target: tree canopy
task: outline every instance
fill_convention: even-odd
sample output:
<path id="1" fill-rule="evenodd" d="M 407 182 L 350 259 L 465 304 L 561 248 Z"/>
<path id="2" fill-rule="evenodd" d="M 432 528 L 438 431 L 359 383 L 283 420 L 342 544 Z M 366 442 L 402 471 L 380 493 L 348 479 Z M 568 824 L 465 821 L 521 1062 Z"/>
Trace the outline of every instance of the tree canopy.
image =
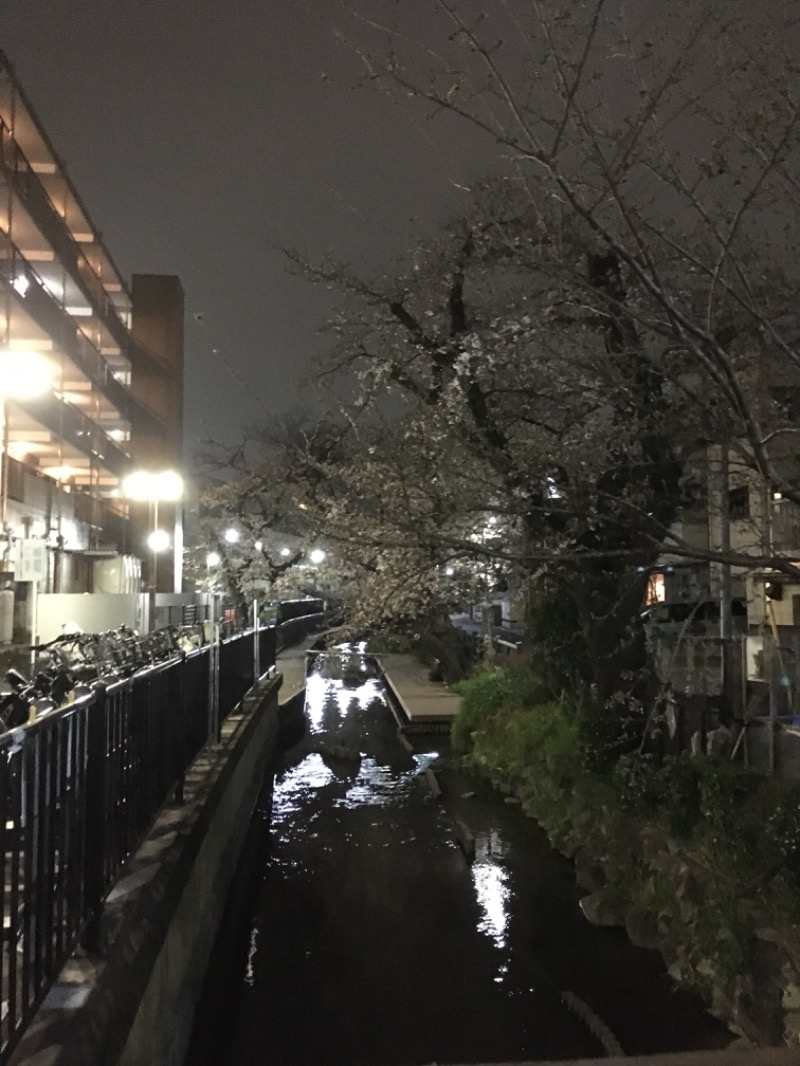
<path id="1" fill-rule="evenodd" d="M 433 0 L 443 34 L 440 48 L 405 33 L 402 8 L 385 25 L 357 10 L 346 43 L 362 57 L 367 83 L 440 116 L 470 123 L 503 148 L 506 170 L 475 188 L 470 204 L 440 232 L 414 246 L 404 267 L 369 279 L 330 256 L 315 262 L 290 252 L 293 268 L 341 293 L 341 307 L 327 325 L 332 347 L 318 373 L 322 389 L 342 378 L 345 398 L 326 425 L 326 447 L 284 448 L 286 482 L 299 487 L 311 523 L 346 559 L 355 618 L 377 624 L 485 593 L 507 574 L 526 582 L 546 576 L 574 605 L 601 697 L 607 699 L 642 658 L 635 620 L 649 567 L 663 550 L 689 558 L 791 569 L 792 563 L 765 550 L 748 557 L 689 544 L 673 521 L 693 507 L 692 455 L 722 441 L 767 489 L 800 504 L 796 441 L 800 377 L 796 261 L 792 251 L 798 205 L 797 25 L 790 8 L 764 9 L 748 0 L 624 4 L 621 0 L 511 0 L 488 9 L 476 0 Z M 273 478 L 241 482 L 251 508 L 254 493 L 278 491 Z"/>

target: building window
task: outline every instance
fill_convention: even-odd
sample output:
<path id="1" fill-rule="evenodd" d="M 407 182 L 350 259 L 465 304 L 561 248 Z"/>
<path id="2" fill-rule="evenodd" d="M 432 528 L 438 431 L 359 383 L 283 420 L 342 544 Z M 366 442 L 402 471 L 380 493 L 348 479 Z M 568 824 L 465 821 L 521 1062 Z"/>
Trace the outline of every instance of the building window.
<path id="1" fill-rule="evenodd" d="M 728 497 L 728 506 L 730 519 L 744 519 L 750 517 L 749 500 L 749 489 L 746 485 L 729 490 Z"/>

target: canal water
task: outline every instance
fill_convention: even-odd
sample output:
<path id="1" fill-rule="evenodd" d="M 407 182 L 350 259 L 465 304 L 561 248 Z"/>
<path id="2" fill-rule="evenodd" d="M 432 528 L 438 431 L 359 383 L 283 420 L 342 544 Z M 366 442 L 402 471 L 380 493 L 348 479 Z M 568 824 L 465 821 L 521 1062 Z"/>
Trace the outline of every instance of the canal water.
<path id="1" fill-rule="evenodd" d="M 552 850 L 539 827 L 485 784 L 460 770 L 450 756 L 445 735 L 412 734 L 413 753 L 404 748 L 381 680 L 358 646 L 318 660 L 307 677 L 307 736 L 290 752 L 276 778 L 272 813 L 260 809 L 211 965 L 186 1066 L 409 1066 L 413 1064 L 496 1062 L 588 1057 L 725 1046 L 731 1035 L 704 1012 L 699 1002 L 673 988 L 657 955 L 633 947 L 621 930 L 593 928 L 582 916 L 571 864 Z M 457 839 L 457 823 L 467 824 L 475 839 L 474 861 L 468 862 Z M 444 793 L 435 797 L 427 769 L 433 769 Z"/>

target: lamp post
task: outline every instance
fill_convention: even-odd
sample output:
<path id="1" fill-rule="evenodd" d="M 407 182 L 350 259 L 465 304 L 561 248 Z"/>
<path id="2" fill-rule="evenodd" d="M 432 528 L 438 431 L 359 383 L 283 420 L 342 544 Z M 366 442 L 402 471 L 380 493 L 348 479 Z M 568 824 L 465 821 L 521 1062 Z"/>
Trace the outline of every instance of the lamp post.
<path id="1" fill-rule="evenodd" d="M 183 496 L 183 478 L 173 470 L 157 471 L 138 470 L 131 473 L 124 479 L 122 489 L 127 498 L 139 502 L 149 502 L 152 516 L 152 527 L 147 539 L 147 545 L 150 551 L 148 591 L 148 630 L 154 629 L 158 570 L 158 553 L 168 548 L 171 542 L 169 534 L 158 527 L 158 512 L 159 502 L 175 502 Z"/>

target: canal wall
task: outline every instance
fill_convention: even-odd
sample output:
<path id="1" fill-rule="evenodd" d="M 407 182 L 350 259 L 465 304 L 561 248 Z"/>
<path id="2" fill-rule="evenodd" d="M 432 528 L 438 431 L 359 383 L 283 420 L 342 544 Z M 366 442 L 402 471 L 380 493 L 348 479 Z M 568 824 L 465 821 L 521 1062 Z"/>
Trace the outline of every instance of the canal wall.
<path id="1" fill-rule="evenodd" d="M 265 679 L 223 723 L 219 742 L 206 748 L 187 774 L 182 804 L 166 807 L 109 896 L 89 951 L 80 950 L 69 960 L 10 1061 L 10 1066 L 84 1066 L 90 1062 L 107 1066 L 180 1066 L 188 1045 L 195 1008 L 233 876 L 259 794 L 269 779 L 279 731 L 278 698 L 282 675 Z"/>

